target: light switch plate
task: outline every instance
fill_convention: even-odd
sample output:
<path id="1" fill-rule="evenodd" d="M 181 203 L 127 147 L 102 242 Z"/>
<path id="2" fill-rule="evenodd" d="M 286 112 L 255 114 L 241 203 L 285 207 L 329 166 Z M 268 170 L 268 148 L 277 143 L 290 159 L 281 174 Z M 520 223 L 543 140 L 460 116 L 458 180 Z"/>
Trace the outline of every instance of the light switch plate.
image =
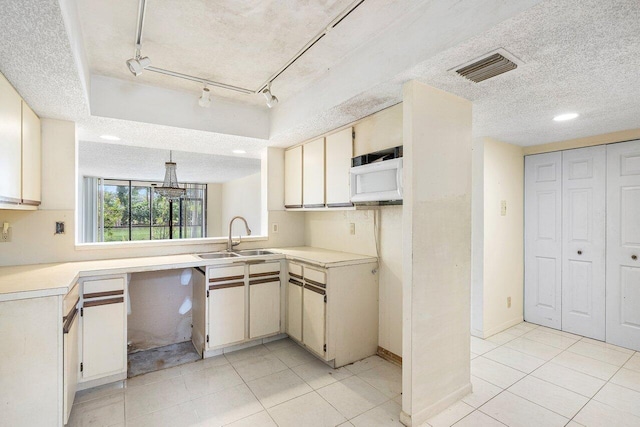
<path id="1" fill-rule="evenodd" d="M 65 223 L 61 221 L 57 221 L 55 224 L 55 234 L 65 234 Z"/>
<path id="2" fill-rule="evenodd" d="M 501 216 L 506 216 L 507 208 L 507 204 L 506 200 L 501 200 Z"/>
<path id="3" fill-rule="evenodd" d="M 350 223 L 350 233 L 351 235 L 355 235 L 355 223 Z"/>
<path id="4" fill-rule="evenodd" d="M 279 227 L 278 223 L 273 223 L 272 226 L 272 233 L 274 233 L 275 234 L 279 232 Z"/>

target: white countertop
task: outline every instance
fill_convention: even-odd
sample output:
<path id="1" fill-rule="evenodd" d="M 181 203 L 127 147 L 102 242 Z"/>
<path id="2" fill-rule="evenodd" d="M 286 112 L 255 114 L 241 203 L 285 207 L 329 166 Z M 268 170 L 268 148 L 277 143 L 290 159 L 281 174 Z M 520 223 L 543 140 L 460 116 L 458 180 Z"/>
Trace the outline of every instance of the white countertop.
<path id="1" fill-rule="evenodd" d="M 208 260 L 204 260 L 192 254 L 133 258 L 46 264 L 0 267 L 0 301 L 59 295 L 65 295 L 80 277 L 110 274 L 132 273 L 205 266 L 247 261 L 252 258 L 232 258 Z M 376 262 L 376 258 L 370 256 L 333 251 L 310 247 L 287 248 L 269 249 L 278 254 L 259 257 L 270 259 L 282 259 L 283 255 L 287 258 L 307 262 L 324 267 L 333 267 L 371 262 Z"/>

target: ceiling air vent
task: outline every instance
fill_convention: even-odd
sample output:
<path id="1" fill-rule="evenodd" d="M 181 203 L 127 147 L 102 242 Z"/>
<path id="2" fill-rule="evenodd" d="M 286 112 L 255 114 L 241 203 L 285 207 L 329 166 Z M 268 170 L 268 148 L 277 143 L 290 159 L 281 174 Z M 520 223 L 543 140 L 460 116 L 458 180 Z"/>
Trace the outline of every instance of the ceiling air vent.
<path id="1" fill-rule="evenodd" d="M 517 68 L 517 64 L 498 53 L 492 55 L 475 62 L 464 67 L 456 70 L 457 73 L 470 80 L 477 83 L 488 79 Z"/>

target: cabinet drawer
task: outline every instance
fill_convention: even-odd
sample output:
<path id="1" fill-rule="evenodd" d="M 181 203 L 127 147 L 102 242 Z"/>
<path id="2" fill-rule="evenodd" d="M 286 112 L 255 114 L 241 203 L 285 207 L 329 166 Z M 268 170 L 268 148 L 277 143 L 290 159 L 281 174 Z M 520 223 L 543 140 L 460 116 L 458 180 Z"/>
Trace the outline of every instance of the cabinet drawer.
<path id="1" fill-rule="evenodd" d="M 236 280 L 244 280 L 245 265 L 236 265 L 235 266 L 219 267 L 212 267 L 208 268 L 208 272 L 209 282 L 219 282 Z"/>
<path id="2" fill-rule="evenodd" d="M 83 294 L 84 298 L 96 297 L 114 295 L 123 293 L 125 284 L 123 278 L 109 278 L 111 279 L 88 280 L 83 282 Z"/>
<path id="3" fill-rule="evenodd" d="M 290 262 L 288 264 L 288 270 L 290 275 L 294 277 L 301 278 L 302 278 L 303 270 L 302 265 L 297 264 Z"/>
<path id="4" fill-rule="evenodd" d="M 251 278 L 278 275 L 280 271 L 280 262 L 267 262 L 269 263 L 253 264 L 249 266 L 249 273 Z"/>
<path id="5" fill-rule="evenodd" d="M 318 283 L 323 285 L 326 284 L 326 272 L 322 270 L 318 270 L 306 267 L 304 269 L 304 276 L 305 280 L 312 282 Z"/>

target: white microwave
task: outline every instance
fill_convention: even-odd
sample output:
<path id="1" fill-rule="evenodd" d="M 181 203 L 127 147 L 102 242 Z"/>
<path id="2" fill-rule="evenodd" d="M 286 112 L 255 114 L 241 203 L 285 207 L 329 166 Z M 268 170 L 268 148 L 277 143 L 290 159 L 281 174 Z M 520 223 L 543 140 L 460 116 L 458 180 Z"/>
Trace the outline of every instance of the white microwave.
<path id="1" fill-rule="evenodd" d="M 350 199 L 353 204 L 376 204 L 376 202 L 390 202 L 401 203 L 403 196 L 402 174 L 403 164 L 403 157 L 378 161 L 350 168 L 350 190 L 351 194 Z"/>

